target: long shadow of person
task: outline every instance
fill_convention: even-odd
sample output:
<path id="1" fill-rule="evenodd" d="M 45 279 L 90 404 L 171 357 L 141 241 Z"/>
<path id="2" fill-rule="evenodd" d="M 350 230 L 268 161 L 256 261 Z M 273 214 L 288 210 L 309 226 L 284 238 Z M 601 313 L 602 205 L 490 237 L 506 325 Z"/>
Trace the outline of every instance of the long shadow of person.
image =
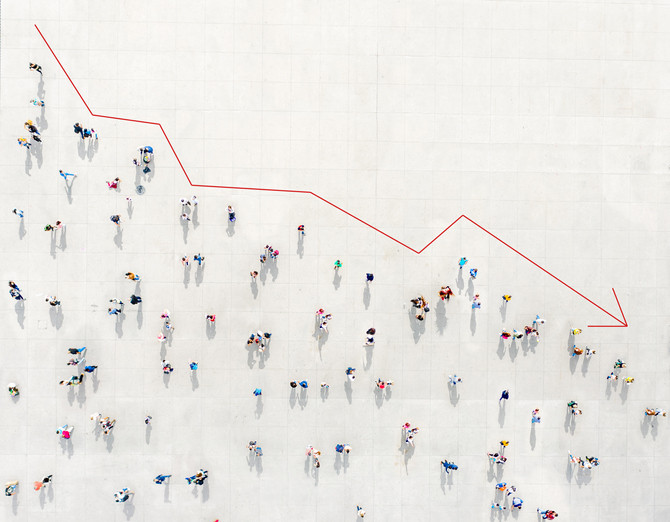
<path id="1" fill-rule="evenodd" d="M 25 313 L 25 305 L 23 300 L 18 300 L 15 304 L 15 310 L 17 318 L 17 321 L 21 329 L 24 329 Z"/>
<path id="2" fill-rule="evenodd" d="M 19 228 L 18 230 L 19 240 L 22 240 L 24 236 L 25 238 L 26 232 L 25 224 L 23 219 L 20 219 L 19 222 Z"/>
<path id="3" fill-rule="evenodd" d="M 415 307 L 410 307 L 408 311 L 408 316 L 413 334 L 413 339 L 415 343 L 418 343 L 421 337 L 425 331 L 425 320 L 419 320 L 415 313 Z"/>
<path id="4" fill-rule="evenodd" d="M 114 237 L 114 242 L 117 247 L 121 250 L 123 249 L 123 230 L 121 227 L 117 227 L 117 229 L 116 233 Z"/>
<path id="5" fill-rule="evenodd" d="M 37 94 L 37 98 L 43 100 L 45 96 L 44 81 L 42 76 L 40 73 L 40 80 L 38 84 Z"/>
<path id="6" fill-rule="evenodd" d="M 40 169 L 43 163 L 43 154 L 42 143 L 38 142 L 33 144 L 31 148 L 32 153 L 34 154 L 37 161 L 37 165 Z"/>
<path id="7" fill-rule="evenodd" d="M 346 397 L 350 405 L 351 403 L 352 405 L 352 386 L 351 381 L 347 378 L 344 383 L 344 388 Z"/>
<path id="8" fill-rule="evenodd" d="M 447 326 L 448 320 L 446 314 L 446 307 L 444 302 L 441 298 L 437 303 L 435 310 L 436 312 L 436 320 L 435 324 L 438 332 L 442 336 Z"/>
<path id="9" fill-rule="evenodd" d="M 296 254 L 302 259 L 304 254 L 304 236 L 301 234 L 299 234 L 298 238 Z"/>
<path id="10" fill-rule="evenodd" d="M 59 246 L 58 246 L 62 252 L 63 250 L 64 252 L 67 247 L 67 238 L 66 231 L 67 233 L 67 228 L 64 224 L 61 229 Z"/>
<path id="11" fill-rule="evenodd" d="M 61 306 L 52 306 L 50 310 L 50 317 L 52 325 L 57 329 L 60 329 L 63 323 L 63 314 Z"/>

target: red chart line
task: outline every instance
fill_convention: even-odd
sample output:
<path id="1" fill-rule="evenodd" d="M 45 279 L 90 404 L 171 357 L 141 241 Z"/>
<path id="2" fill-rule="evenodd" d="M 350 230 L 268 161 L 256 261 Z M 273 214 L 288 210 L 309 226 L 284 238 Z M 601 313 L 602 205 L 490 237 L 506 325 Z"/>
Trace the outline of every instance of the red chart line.
<path id="1" fill-rule="evenodd" d="M 141 124 L 152 125 L 159 127 L 164 137 L 188 182 L 191 186 L 195 187 L 273 192 L 310 195 L 329 205 L 405 248 L 418 255 L 422 253 L 461 219 L 465 219 L 484 232 L 578 295 L 615 320 L 620 324 L 613 325 L 587 325 L 591 327 L 615 327 L 628 326 L 616 293 L 613 288 L 612 290 L 623 319 L 623 321 L 612 314 L 529 258 L 476 222 L 465 215 L 461 215 L 424 246 L 419 250 L 410 246 L 312 191 L 270 188 L 233 186 L 198 184 L 191 180 L 176 151 L 162 125 L 158 122 L 149 121 L 98 114 L 93 112 L 58 57 L 37 25 L 35 24 L 36 29 L 44 42 L 91 116 Z"/>

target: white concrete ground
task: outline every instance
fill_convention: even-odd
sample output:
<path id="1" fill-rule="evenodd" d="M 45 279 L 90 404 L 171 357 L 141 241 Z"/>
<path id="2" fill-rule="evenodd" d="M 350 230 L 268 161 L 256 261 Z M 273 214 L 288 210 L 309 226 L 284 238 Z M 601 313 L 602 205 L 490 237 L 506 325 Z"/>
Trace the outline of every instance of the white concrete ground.
<path id="1" fill-rule="evenodd" d="M 0 399 L 0 482 L 20 480 L 18 493 L 1 501 L 0 520 L 265 521 L 354 521 L 357 503 L 365 507 L 368 521 L 537 519 L 536 507 L 555 509 L 563 520 L 670 520 L 670 418 L 644 419 L 644 407 L 670 409 L 669 291 L 670 7 L 669 2 L 456 2 L 196 1 L 90 2 L 26 0 L 1 3 L 0 160 L 4 193 L 0 233 L 2 279 L 17 281 L 27 299 L 22 309 L 6 294 L 1 300 L 0 385 L 16 381 L 22 395 Z M 463 218 L 419 256 L 310 195 L 190 187 L 166 141 L 156 126 L 91 117 L 33 25 L 37 24 L 91 108 L 97 114 L 160 122 L 194 183 L 313 191 L 417 250 L 463 213 L 619 319 L 614 287 L 628 322 L 628 328 L 586 328 L 618 322 Z M 76 389 L 56 385 L 72 375 L 66 348 L 85 345 L 98 374 Z M 500 330 L 528 325 L 538 312 L 546 319 L 538 345 L 501 343 Z M 525 508 L 517 513 L 490 511 L 499 479 L 516 486 Z M 137 175 L 131 161 L 136 147 L 150 144 L 157 151 L 150 176 Z M 28 117 L 41 129 L 43 145 L 28 152 L 15 143 Z M 248 276 L 267 242 L 281 250 L 276 265 L 267 265 L 254 286 Z M 109 298 L 127 298 L 135 291 L 145 300 L 117 319 L 106 313 Z M 245 339 L 259 328 L 274 334 L 264 357 L 247 349 Z M 570 356 L 570 327 L 584 328 L 577 342 L 598 350 L 590 360 Z M 118 419 L 111 436 L 96 435 L 89 417 L 94 411 Z M 183 227 L 177 198 L 198 194 L 197 217 Z M 605 380 L 619 356 L 629 364 L 620 375 L 636 377 L 629 389 Z M 568 453 L 599 456 L 601 466 L 587 473 L 569 465 Z M 422 293 L 432 306 L 421 326 L 412 318 L 409 300 Z M 321 306 L 333 314 L 328 339 L 317 337 L 314 312 Z M 414 452 L 405 453 L 400 427 L 406 421 L 420 427 Z M 156 341 L 166 307 L 176 328 L 169 347 Z M 75 120 L 99 132 L 99 142 L 83 144 L 71 129 Z M 490 469 L 486 456 L 509 438 L 504 469 Z M 465 254 L 479 271 L 477 280 L 459 279 L 458 259 Z M 179 258 L 199 252 L 207 258 L 202 269 L 183 270 Z M 184 478 L 203 467 L 211 473 L 204 487 L 188 486 Z M 323 452 L 317 474 L 304 456 L 310 443 Z M 62 444 L 54 430 L 65 422 L 76 427 L 70 443 Z M 131 502 L 115 505 L 112 494 L 124 486 L 136 491 Z M 263 459 L 250 461 L 245 445 L 253 438 L 263 447 Z M 53 472 L 53 486 L 36 494 L 31 483 Z M 396 381 L 391 393 L 374 393 L 377 377 Z M 309 380 L 307 393 L 291 393 L 290 379 Z M 457 296 L 441 304 L 436 292 L 447 283 Z M 376 347 L 363 347 L 365 329 L 376 326 Z M 78 174 L 69 193 L 57 169 Z M 346 460 L 333 451 L 339 441 L 354 446 Z M 59 218 L 66 226 L 53 236 L 41 229 Z M 585 414 L 571 420 L 567 401 L 576 400 Z M 58 314 L 43 299 L 54 293 L 63 301 Z M 447 477 L 440 468 L 445 457 L 460 467 Z M 169 486 L 151 483 L 158 473 L 173 473 Z M 28 103 L 39 91 L 47 105 L 42 112 Z M 229 227 L 225 208 L 234 204 L 239 220 Z M 168 379 L 160 371 L 166 356 L 176 369 Z M 357 367 L 357 379 L 347 388 L 345 367 Z M 446 376 L 456 372 L 464 381 L 451 391 Z M 533 429 L 529 414 L 540 407 L 543 421 Z M 43 79 L 27 69 L 30 60 L 43 65 Z M 207 330 L 205 314 L 217 313 L 216 330 Z M 484 306 L 472 314 L 472 294 L 479 293 Z M 142 275 L 139 285 L 123 279 L 127 270 Z M 502 409 L 497 398 L 508 387 L 512 397 Z M 109 190 L 104 182 L 120 176 L 120 191 Z M 327 398 L 320 395 L 320 381 L 331 383 Z M 189 358 L 201 363 L 195 375 L 188 368 Z M 25 211 L 23 222 L 10 212 L 15 206 Z M 373 272 L 376 280 L 366 288 L 364 272 Z M 136 181 L 146 186 L 145 195 L 134 194 Z M 332 267 L 336 258 L 345 264 L 337 276 Z M 108 219 L 121 214 L 120 232 Z M 298 224 L 308 231 L 299 243 Z M 501 307 L 504 292 L 514 299 Z"/>

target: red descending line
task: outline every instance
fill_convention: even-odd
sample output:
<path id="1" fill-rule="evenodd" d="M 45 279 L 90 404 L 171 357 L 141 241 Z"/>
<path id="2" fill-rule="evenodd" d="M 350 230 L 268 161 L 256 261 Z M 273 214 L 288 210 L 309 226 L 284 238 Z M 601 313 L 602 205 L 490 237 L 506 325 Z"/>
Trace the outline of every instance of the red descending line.
<path id="1" fill-rule="evenodd" d="M 419 255 L 424 251 L 461 219 L 465 219 L 499 242 L 590 303 L 618 322 L 620 324 L 608 325 L 587 325 L 591 327 L 628 327 L 627 322 L 615 291 L 612 289 L 623 320 L 618 318 L 551 273 L 473 220 L 465 215 L 461 215 L 422 248 L 417 250 L 390 235 L 312 191 L 270 188 L 199 184 L 193 183 L 179 157 L 162 125 L 158 122 L 147 121 L 99 114 L 93 112 L 78 89 L 37 25 L 34 26 L 90 114 L 95 117 L 159 126 L 161 131 L 189 184 L 194 187 L 262 191 L 310 195 L 333 207 L 398 244 Z"/>

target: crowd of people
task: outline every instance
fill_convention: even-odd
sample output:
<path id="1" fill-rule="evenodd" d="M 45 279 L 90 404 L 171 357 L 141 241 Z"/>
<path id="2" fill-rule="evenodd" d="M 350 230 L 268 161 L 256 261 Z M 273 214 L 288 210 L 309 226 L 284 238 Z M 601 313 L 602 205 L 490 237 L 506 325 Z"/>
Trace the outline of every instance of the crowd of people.
<path id="1" fill-rule="evenodd" d="M 58 382 L 62 386 L 77 386 L 83 384 L 86 373 L 93 374 L 99 366 L 86 364 L 86 347 L 78 348 L 70 347 L 67 352 L 72 356 L 66 364 L 73 367 L 73 374 L 69 379 Z M 539 314 L 521 328 L 503 329 L 500 335 L 502 342 L 514 342 L 526 338 L 537 344 L 540 339 L 540 330 L 545 321 Z M 522 509 L 524 501 L 517 493 L 517 488 L 501 481 L 495 485 L 495 499 L 490 503 L 493 510 Z M 181 214 L 179 218 L 187 228 L 193 216 L 192 212 L 199 204 L 198 197 L 180 197 Z M 256 347 L 262 354 L 267 348 L 273 335 L 269 332 L 259 330 L 248 336 L 247 345 Z M 32 143 L 42 143 L 41 130 L 29 119 L 23 126 L 29 133 L 29 138 L 18 137 L 19 144 L 29 148 Z M 423 322 L 430 309 L 429 300 L 421 294 L 411 300 L 416 321 Z M 406 451 L 413 451 L 419 428 L 405 421 L 401 428 Z M 162 343 L 169 340 L 175 329 L 168 309 L 159 316 L 163 324 L 157 339 Z M 106 437 L 111 433 L 117 421 L 94 412 L 90 418 Z M 320 308 L 316 312 L 316 330 L 318 335 L 328 335 L 328 325 L 333 319 L 333 315 Z M 511 441 L 502 440 L 498 451 L 487 454 L 491 466 L 502 466 L 508 461 L 504 453 Z M 581 469 L 590 470 L 600 465 L 598 457 L 577 457 L 569 453 L 569 462 L 579 465 Z M 277 262 L 280 250 L 267 243 L 259 257 L 260 265 Z M 140 157 L 133 160 L 134 165 L 147 167 L 153 160 L 153 147 L 145 146 L 138 149 Z M 82 140 L 99 138 L 95 130 L 86 128 L 77 122 L 73 130 Z M 125 311 L 123 299 L 111 298 L 107 313 L 117 317 Z M 208 477 L 208 471 L 201 469 L 195 474 L 185 477 L 187 484 L 203 485 Z M 181 257 L 181 264 L 186 268 L 192 262 L 201 267 L 206 259 L 199 253 Z M 305 451 L 314 468 L 320 468 L 321 452 L 310 445 Z M 19 302 L 26 299 L 16 281 L 9 281 L 9 296 Z M 582 355 L 589 358 L 597 352 L 587 346 L 581 347 L 574 342 L 571 357 Z M 134 492 L 125 487 L 114 493 L 114 501 L 122 503 L 134 497 Z M 456 462 L 445 459 L 439 461 L 441 471 L 447 475 L 460 469 Z M 449 286 L 445 285 L 435 292 L 442 302 L 457 298 Z M 395 381 L 378 377 L 374 382 L 377 390 L 386 390 L 388 394 Z M 71 440 L 74 427 L 65 423 L 56 430 L 57 436 Z M 262 458 L 263 452 L 257 441 L 251 440 L 246 447 L 254 458 Z M 613 381 L 619 380 L 619 371 L 626 367 L 626 363 L 619 359 L 614 363 L 614 370 L 606 378 Z M 644 409 L 644 417 L 667 417 L 667 411 L 654 407 Z M 374 346 L 377 329 L 371 326 L 365 333 L 363 345 Z M 349 443 L 337 443 L 334 449 L 337 454 L 349 455 L 353 449 Z M 567 405 L 570 416 L 581 416 L 583 412 L 576 401 L 572 400 Z M 306 379 L 289 381 L 289 386 L 293 389 L 300 387 L 304 393 L 310 387 Z M 538 508 L 537 512 L 544 519 L 551 520 L 559 516 L 555 510 Z M 348 383 L 356 380 L 356 368 L 348 366 L 343 370 Z M 540 409 L 535 407 L 530 414 L 531 426 L 541 423 Z M 474 294 L 471 304 L 472 311 L 481 309 L 484 303 L 479 294 Z M 18 480 L 5 483 L 5 494 L 10 496 L 16 493 Z M 176 370 L 166 358 L 161 361 L 162 372 L 167 375 Z M 449 387 L 462 386 L 463 379 L 455 374 L 448 377 Z M 12 397 L 18 398 L 20 394 L 19 385 L 13 382 L 8 384 L 8 391 Z M 48 295 L 45 300 L 51 307 L 61 307 L 61 302 L 56 295 Z M 142 280 L 138 274 L 128 270 L 122 277 L 136 283 Z M 234 208 L 229 204 L 226 209 L 231 225 L 237 220 Z M 118 177 L 106 182 L 109 189 L 118 189 L 122 179 Z M 152 481 L 161 485 L 170 478 L 171 474 L 159 474 Z M 33 486 L 37 490 L 52 482 L 51 474 Z M 53 233 L 64 226 L 59 220 L 55 225 L 48 224 L 44 229 Z M 205 316 L 208 326 L 213 326 L 216 320 L 216 313 L 209 313 Z M 363 279 L 368 286 L 376 279 L 373 273 L 366 272 Z M 343 270 L 344 263 L 338 258 L 333 265 L 336 274 Z M 142 297 L 133 293 L 129 303 L 136 305 L 142 302 Z M 191 371 L 198 371 L 199 363 L 191 358 L 188 366 Z M 512 294 L 502 294 L 502 307 L 511 302 Z M 469 261 L 465 256 L 458 260 L 458 269 L 462 270 Z M 575 327 L 568 332 L 573 340 L 583 331 Z M 367 514 L 364 508 L 357 504 L 355 513 L 362 518 Z M 117 226 L 121 225 L 121 215 L 115 214 L 109 218 Z M 502 392 L 499 402 L 510 400 L 510 393 L 507 389 Z M 481 272 L 473 267 L 468 273 L 474 281 Z M 32 99 L 30 104 L 44 108 L 44 100 Z M 14 208 L 11 212 L 23 220 L 24 211 Z M 59 174 L 66 180 L 76 175 L 60 170 Z M 41 67 L 31 62 L 30 69 L 42 74 Z M 629 376 L 622 378 L 626 385 L 632 384 L 635 378 Z M 305 235 L 305 225 L 298 225 L 300 239 Z M 254 388 L 253 393 L 257 398 L 262 395 L 262 388 Z M 259 275 L 256 269 L 249 272 L 253 281 Z M 321 390 L 327 390 L 330 386 L 325 382 L 320 382 Z M 148 426 L 152 417 L 148 414 L 143 420 Z"/>

